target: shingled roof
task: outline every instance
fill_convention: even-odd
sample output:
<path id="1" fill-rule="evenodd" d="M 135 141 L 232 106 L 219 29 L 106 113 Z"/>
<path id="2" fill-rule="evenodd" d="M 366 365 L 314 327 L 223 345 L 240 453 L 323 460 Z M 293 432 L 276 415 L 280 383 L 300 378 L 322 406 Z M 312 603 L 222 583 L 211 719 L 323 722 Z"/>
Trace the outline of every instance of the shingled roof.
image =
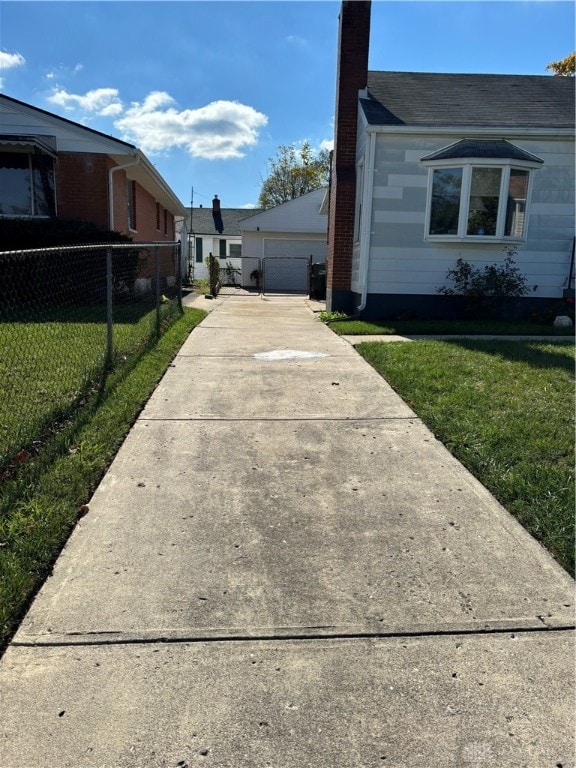
<path id="1" fill-rule="evenodd" d="M 487 158 L 510 159 L 520 161 L 542 164 L 543 160 L 503 139 L 495 140 L 464 139 L 421 158 L 422 163 L 448 159 L 473 158 Z"/>
<path id="2" fill-rule="evenodd" d="M 258 208 L 253 209 L 221 208 L 218 214 L 213 213 L 212 207 L 195 207 L 192 209 L 187 207 L 187 223 L 188 231 L 197 235 L 209 235 L 227 237 L 241 237 L 241 232 L 239 222 L 260 212 L 264 209 Z"/>
<path id="3" fill-rule="evenodd" d="M 518 75 L 414 73 L 410 72 L 372 72 L 368 73 L 368 98 L 361 98 L 361 105 L 369 124 L 387 126 L 465 126 L 519 128 L 574 128 L 574 80 L 570 77 Z"/>

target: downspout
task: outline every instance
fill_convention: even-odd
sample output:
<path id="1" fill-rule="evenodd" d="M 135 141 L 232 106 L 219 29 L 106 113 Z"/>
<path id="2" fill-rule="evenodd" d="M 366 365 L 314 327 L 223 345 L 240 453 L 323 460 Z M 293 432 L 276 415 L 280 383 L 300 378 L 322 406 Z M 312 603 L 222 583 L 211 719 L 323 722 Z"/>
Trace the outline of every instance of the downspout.
<path id="1" fill-rule="evenodd" d="M 356 315 L 360 315 L 366 306 L 368 289 L 368 273 L 371 235 L 373 192 L 374 188 L 376 133 L 372 130 L 368 135 L 368 149 L 364 175 L 364 188 L 362 192 L 362 201 L 363 219 L 361 223 L 359 265 L 359 284 L 361 300 L 356 309 Z"/>
<path id="2" fill-rule="evenodd" d="M 131 161 L 122 165 L 115 166 L 109 169 L 109 230 L 114 232 L 114 213 L 113 190 L 113 174 L 118 171 L 137 165 L 140 161 L 140 155 L 135 153 L 134 154 L 134 159 Z"/>

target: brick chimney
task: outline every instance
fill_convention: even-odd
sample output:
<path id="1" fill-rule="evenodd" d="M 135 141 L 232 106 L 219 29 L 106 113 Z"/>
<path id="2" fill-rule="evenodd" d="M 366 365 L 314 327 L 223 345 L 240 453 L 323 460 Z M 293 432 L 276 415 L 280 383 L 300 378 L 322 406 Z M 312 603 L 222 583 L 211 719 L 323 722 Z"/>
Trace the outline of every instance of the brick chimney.
<path id="1" fill-rule="evenodd" d="M 214 224 L 215 230 L 220 234 L 222 234 L 224 230 L 224 227 L 220 205 L 220 202 L 217 195 L 215 195 L 212 201 L 212 213 Z"/>
<path id="2" fill-rule="evenodd" d="M 349 312 L 354 309 L 354 299 L 351 290 L 351 278 L 356 192 L 356 173 L 355 169 L 358 107 L 358 91 L 367 87 L 371 2 L 360 0 L 344 0 L 341 5 L 339 20 L 338 58 L 336 92 L 335 121 L 335 137 L 330 192 L 330 201 L 328 233 L 327 286 L 327 309 L 334 311 L 339 310 Z"/>

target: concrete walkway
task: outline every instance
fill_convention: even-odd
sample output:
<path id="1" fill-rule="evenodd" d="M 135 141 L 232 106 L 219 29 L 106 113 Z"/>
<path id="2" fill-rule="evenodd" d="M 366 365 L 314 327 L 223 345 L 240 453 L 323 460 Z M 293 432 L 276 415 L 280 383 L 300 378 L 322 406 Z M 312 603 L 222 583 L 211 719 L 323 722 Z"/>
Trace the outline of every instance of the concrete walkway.
<path id="1" fill-rule="evenodd" d="M 303 298 L 236 295 L 215 300 L 212 312 L 188 339 L 133 428 L 0 664 L 0 768 L 362 768 L 573 767 L 573 583 L 569 577 L 457 462 L 352 347 L 316 320 Z"/>

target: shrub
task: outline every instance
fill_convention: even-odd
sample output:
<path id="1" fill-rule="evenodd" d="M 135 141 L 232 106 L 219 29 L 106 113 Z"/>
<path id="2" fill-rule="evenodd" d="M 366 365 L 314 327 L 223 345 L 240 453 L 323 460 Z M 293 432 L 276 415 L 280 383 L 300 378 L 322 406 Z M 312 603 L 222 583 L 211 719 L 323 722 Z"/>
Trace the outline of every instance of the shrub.
<path id="1" fill-rule="evenodd" d="M 24 250 L 73 245 L 83 245 L 97 243 L 127 243 L 132 242 L 132 238 L 119 232 L 99 229 L 95 224 L 88 222 L 59 219 L 44 219 L 40 220 L 13 218 L 0 219 L 0 251 Z"/>
<path id="2" fill-rule="evenodd" d="M 67 251 L 60 253 L 32 253 L 25 256 L 8 256 L 7 251 L 32 251 L 40 249 L 86 245 L 101 245 L 109 243 L 132 243 L 132 238 L 117 232 L 98 229 L 93 223 L 56 219 L 36 220 L 14 219 L 0 219 L 0 301 L 5 309 L 19 309 L 32 306 L 87 303 L 104 301 L 106 296 L 106 253 L 104 249 L 87 252 L 81 251 Z M 139 252 L 136 248 L 113 252 L 114 292 L 120 299 L 134 283 L 140 264 Z"/>
<path id="3" fill-rule="evenodd" d="M 208 268 L 209 276 L 210 292 L 214 297 L 217 296 L 220 285 L 220 271 L 219 260 L 211 252 L 206 259 L 206 263 Z"/>
<path id="4" fill-rule="evenodd" d="M 504 250 L 508 254 L 501 265 L 495 264 L 488 265 L 481 269 L 473 266 L 461 258 L 457 260 L 455 268 L 447 271 L 446 277 L 452 281 L 452 285 L 444 285 L 437 289 L 438 293 L 448 296 L 461 296 L 468 300 L 466 311 L 473 313 L 478 313 L 498 308 L 511 299 L 525 296 L 529 291 L 526 278 L 518 269 L 513 259 L 516 252 L 512 247 Z"/>

